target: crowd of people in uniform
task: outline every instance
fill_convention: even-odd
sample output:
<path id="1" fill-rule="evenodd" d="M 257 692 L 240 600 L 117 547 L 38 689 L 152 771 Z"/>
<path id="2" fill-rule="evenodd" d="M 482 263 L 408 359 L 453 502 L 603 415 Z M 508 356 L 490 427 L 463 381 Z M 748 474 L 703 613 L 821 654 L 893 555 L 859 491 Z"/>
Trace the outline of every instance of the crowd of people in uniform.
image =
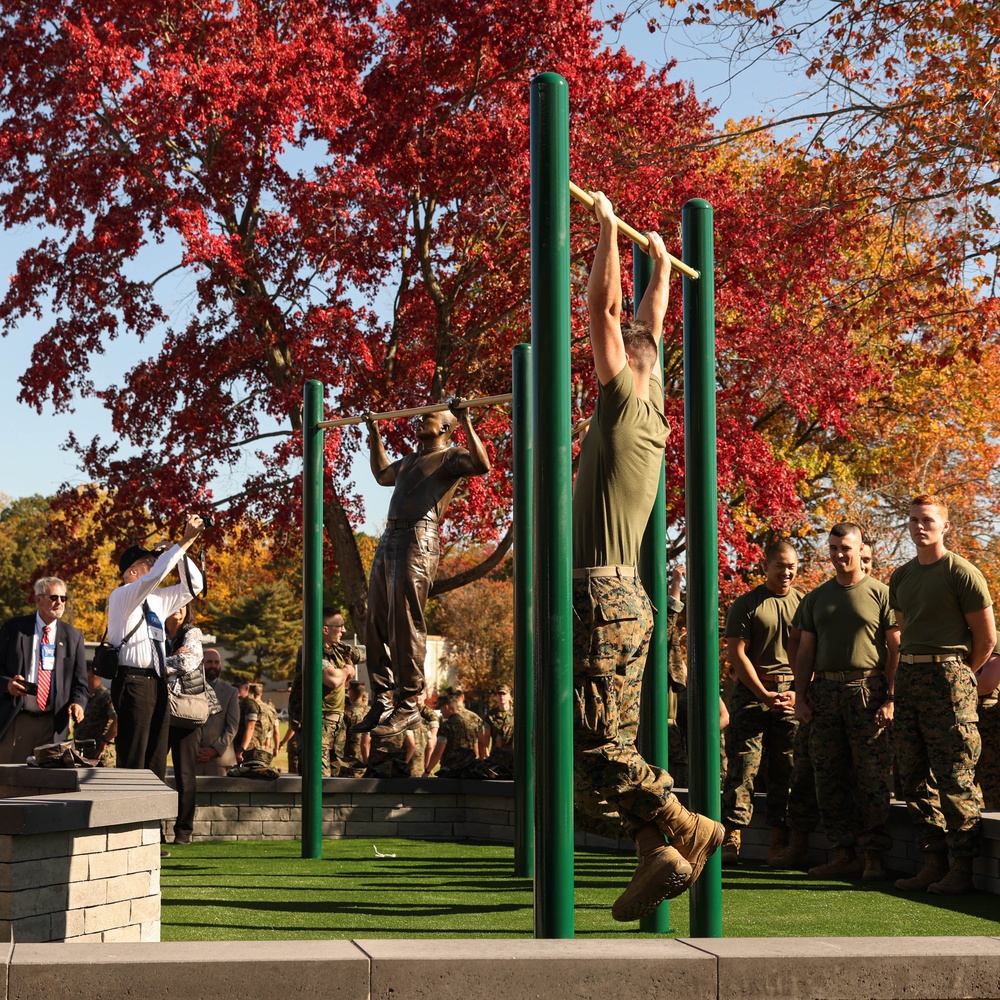
<path id="1" fill-rule="evenodd" d="M 322 720 L 320 759 L 323 777 L 409 778 L 435 775 L 439 777 L 513 779 L 513 707 L 510 685 L 502 684 L 490 694 L 491 702 L 484 718 L 466 708 L 464 691 L 451 687 L 438 695 L 436 709 L 429 706 L 425 689 L 414 694 L 415 712 L 408 715 L 404 729 L 386 732 L 363 725 L 371 710 L 366 684 L 356 677 L 356 665 L 361 659 L 361 650 L 342 641 L 345 625 L 341 611 L 329 607 L 323 611 Z M 302 666 L 300 650 L 289 698 L 289 727 L 279 747 L 287 747 L 290 771 L 300 773 L 298 735 L 302 729 Z"/>

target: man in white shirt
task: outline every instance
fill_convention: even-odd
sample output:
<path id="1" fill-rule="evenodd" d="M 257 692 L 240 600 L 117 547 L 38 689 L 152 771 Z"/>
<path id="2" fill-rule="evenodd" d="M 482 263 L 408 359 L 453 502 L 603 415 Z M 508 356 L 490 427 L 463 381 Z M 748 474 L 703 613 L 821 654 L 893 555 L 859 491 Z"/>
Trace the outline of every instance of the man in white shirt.
<path id="1" fill-rule="evenodd" d="M 165 649 L 164 622 L 169 615 L 191 601 L 202 588 L 203 578 L 197 566 L 185 557 L 186 551 L 203 531 L 203 520 L 194 514 L 188 518 L 182 542 L 157 553 L 135 545 L 125 551 L 118 562 L 124 583 L 110 594 L 108 605 L 108 641 L 120 647 L 118 672 L 111 685 L 112 698 L 120 721 L 116 743 L 118 768 L 151 769 L 162 781 L 166 772 L 169 716 L 167 690 L 164 674 Z M 175 568 L 179 569 L 180 583 L 160 588 L 159 583 Z"/>

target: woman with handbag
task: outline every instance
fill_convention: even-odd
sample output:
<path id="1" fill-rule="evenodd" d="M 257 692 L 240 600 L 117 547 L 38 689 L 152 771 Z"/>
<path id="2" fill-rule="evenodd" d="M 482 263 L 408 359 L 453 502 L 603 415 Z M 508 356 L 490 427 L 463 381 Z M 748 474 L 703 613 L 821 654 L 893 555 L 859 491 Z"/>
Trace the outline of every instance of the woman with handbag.
<path id="1" fill-rule="evenodd" d="M 178 799 L 178 812 L 174 827 L 174 844 L 190 844 L 192 837 L 196 795 L 196 769 L 199 740 L 198 726 L 209 716 L 210 689 L 206 682 L 203 664 L 202 633 L 191 621 L 192 605 L 186 604 L 165 618 L 166 650 L 165 670 L 171 713 L 168 738 Z M 199 722 L 197 716 L 203 703 L 204 715 Z"/>

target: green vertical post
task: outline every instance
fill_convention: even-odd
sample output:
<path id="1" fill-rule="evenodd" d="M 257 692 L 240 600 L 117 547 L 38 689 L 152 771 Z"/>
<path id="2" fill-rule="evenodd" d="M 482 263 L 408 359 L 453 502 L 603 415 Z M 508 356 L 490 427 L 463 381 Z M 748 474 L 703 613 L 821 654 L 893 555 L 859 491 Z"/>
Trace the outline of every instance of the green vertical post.
<path id="1" fill-rule="evenodd" d="M 514 746 L 515 807 L 514 868 L 516 877 L 529 878 L 534 876 L 535 788 L 532 748 L 534 744 L 533 582 L 532 491 L 532 427 L 531 346 L 519 343 L 513 348 L 512 369 L 512 420 L 514 539 Z"/>
<path id="2" fill-rule="evenodd" d="M 323 474 L 324 430 L 316 425 L 323 420 L 324 388 L 320 381 L 311 380 L 305 383 L 303 414 L 303 663 L 303 726 L 298 735 L 303 772 L 301 848 L 302 858 L 319 859 L 322 854 L 322 777 L 320 765 L 321 741 L 321 691 L 323 568 Z"/>
<path id="3" fill-rule="evenodd" d="M 535 625 L 536 729 L 536 809 L 535 938 L 572 938 L 574 917 L 572 679 L 572 618 L 570 357 L 569 136 L 568 85 L 560 75 L 545 72 L 532 80 L 530 103 L 531 219 L 531 304 L 533 408 L 535 419 L 533 441 Z"/>
<path id="4" fill-rule="evenodd" d="M 693 198 L 684 205 L 682 215 L 683 260 L 701 273 L 697 281 L 684 276 L 685 479 L 688 569 L 687 582 L 690 807 L 696 811 L 720 820 L 718 539 L 718 524 L 713 209 L 707 201 Z M 697 937 L 722 937 L 721 857 L 718 852 L 709 859 L 701 877 L 691 890 L 691 935 Z"/>
<path id="5" fill-rule="evenodd" d="M 640 710 L 639 749 L 644 759 L 652 765 L 668 769 L 668 668 L 665 483 L 665 459 L 661 462 L 657 493 L 641 545 L 639 567 L 641 581 L 653 605 L 657 610 L 643 677 Z M 633 242 L 633 309 L 637 310 L 654 271 L 652 258 Z M 640 919 L 640 929 L 646 932 L 667 933 L 670 929 L 670 903 L 665 901 L 652 913 Z M 660 361 L 662 369 L 663 351 L 660 343 Z"/>

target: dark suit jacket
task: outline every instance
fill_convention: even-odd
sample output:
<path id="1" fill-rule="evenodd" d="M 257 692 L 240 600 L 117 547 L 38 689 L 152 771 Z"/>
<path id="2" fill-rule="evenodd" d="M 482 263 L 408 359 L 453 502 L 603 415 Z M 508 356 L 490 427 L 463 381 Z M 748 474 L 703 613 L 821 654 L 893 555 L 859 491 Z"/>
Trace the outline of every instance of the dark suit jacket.
<path id="1" fill-rule="evenodd" d="M 49 696 L 55 713 L 53 739 L 57 742 L 67 738 L 69 723 L 68 705 L 75 702 L 85 709 L 88 699 L 88 686 L 86 668 L 86 651 L 82 632 L 58 619 L 54 636 L 55 654 L 52 691 Z M 0 628 L 0 738 L 4 734 L 23 705 L 23 697 L 10 695 L 7 688 L 8 682 L 16 676 L 28 677 L 31 667 L 36 613 L 9 619 Z"/>

